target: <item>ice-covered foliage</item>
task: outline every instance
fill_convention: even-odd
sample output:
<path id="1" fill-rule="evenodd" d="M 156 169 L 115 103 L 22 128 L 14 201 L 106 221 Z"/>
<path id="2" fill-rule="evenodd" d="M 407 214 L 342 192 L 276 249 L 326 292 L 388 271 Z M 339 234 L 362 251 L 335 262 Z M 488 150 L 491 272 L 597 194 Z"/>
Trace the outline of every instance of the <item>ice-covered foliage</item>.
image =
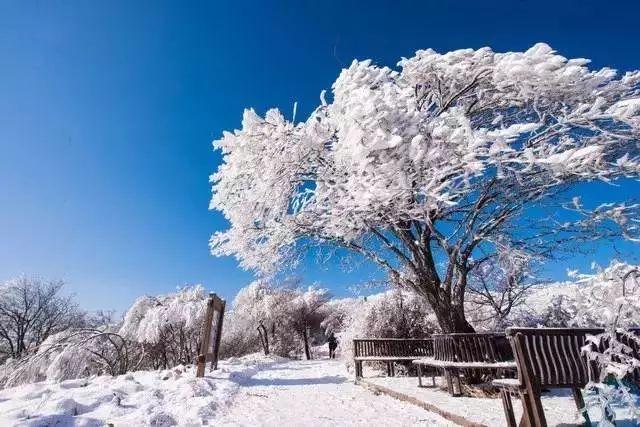
<path id="1" fill-rule="evenodd" d="M 240 290 L 234 299 L 224 323 L 224 330 L 221 343 L 221 354 L 226 357 L 233 356 L 240 356 L 254 352 L 259 351 L 261 344 L 258 330 L 259 324 L 264 324 L 268 331 L 272 349 L 277 346 L 275 332 L 276 321 L 280 318 L 280 305 L 269 282 L 264 280 L 256 280 Z"/>
<path id="2" fill-rule="evenodd" d="M 119 334 L 128 340 L 144 346 L 150 366 L 156 368 L 161 367 L 165 368 L 181 364 L 188 364 L 193 362 L 197 356 L 198 348 L 208 295 L 202 285 L 186 286 L 174 293 L 154 297 L 146 296 L 139 298 L 125 314 Z"/>
<path id="3" fill-rule="evenodd" d="M 466 307 L 470 320 L 475 328 L 485 330 L 501 330 L 509 326 L 534 327 L 604 327 L 612 323 L 620 307 L 620 326 L 638 326 L 640 322 L 640 308 L 638 302 L 640 287 L 628 282 L 626 288 L 627 296 L 622 298 L 621 278 L 630 272 L 636 270 L 638 266 L 614 260 L 605 268 L 594 266 L 595 272 L 580 274 L 576 271 L 570 271 L 570 281 L 547 284 L 536 284 L 524 290 L 519 301 L 502 320 L 494 315 L 495 310 L 487 307 L 486 300 L 479 303 L 474 293 L 470 294 Z M 501 292 L 492 291 L 492 298 L 498 301 L 504 296 Z M 620 305 L 623 300 L 627 302 Z"/>
<path id="4" fill-rule="evenodd" d="M 313 338 L 322 334 L 322 322 L 330 314 L 331 310 L 325 310 L 325 305 L 330 299 L 328 291 L 314 286 L 303 288 L 294 283 L 275 283 L 265 280 L 257 280 L 239 291 L 233 303 L 232 311 L 225 323 L 225 330 L 223 334 L 221 351 L 226 355 L 242 355 L 263 348 L 278 355 L 293 356 L 301 351 L 309 351 L 308 345 Z M 258 330 L 261 324 L 265 329 Z"/>
<path id="5" fill-rule="evenodd" d="M 362 302 L 356 298 L 342 298 L 340 299 L 333 299 L 327 302 L 322 311 L 326 314 L 321 325 L 326 335 L 343 331 L 348 325 L 352 318 L 355 308 Z"/>
<path id="6" fill-rule="evenodd" d="M 50 336 L 39 346 L 37 351 L 18 359 L 12 359 L 0 367 L 0 388 L 46 380 L 56 382 L 102 374 L 116 375 L 125 374 L 128 370 L 139 368 L 143 359 L 143 354 L 130 345 L 125 339 L 116 333 L 106 330 L 73 328 Z"/>
<path id="7" fill-rule="evenodd" d="M 636 397 L 631 395 L 631 387 L 637 387 L 630 384 L 633 378 L 640 376 L 640 336 L 637 331 L 625 330 L 623 326 L 639 326 L 640 321 L 637 288 L 640 277 L 640 269 L 617 262 L 596 276 L 599 283 L 613 282 L 619 290 L 613 293 L 611 288 L 597 290 L 596 294 L 591 301 L 588 321 L 594 318 L 590 316 L 595 314 L 606 328 L 604 333 L 588 337 L 588 343 L 583 349 L 583 353 L 597 366 L 598 376 L 587 384 L 587 388 L 596 392 L 587 403 L 599 407 L 603 416 L 602 426 L 615 426 L 615 413 L 613 408 L 615 404 L 629 406 L 636 420 L 640 418 L 640 408 L 636 408 Z M 596 307 L 602 303 L 606 307 Z M 592 276 L 586 280 L 595 280 Z M 580 320 L 584 321 L 584 315 Z"/>
<path id="8" fill-rule="evenodd" d="M 123 323 L 120 329 L 120 334 L 125 337 L 134 341 L 153 344 L 158 343 L 165 328 L 169 326 L 180 327 L 190 330 L 198 330 L 202 326 L 208 294 L 202 285 L 186 286 L 174 293 L 154 297 L 146 296 L 139 298 L 125 314 Z"/>
<path id="9" fill-rule="evenodd" d="M 347 364 L 351 364 L 352 340 L 356 338 L 418 338 L 427 337 L 439 330 L 436 318 L 423 299 L 411 292 L 394 289 L 359 300 L 347 300 L 350 307 L 350 313 L 339 336 L 342 346 L 341 350 Z"/>
<path id="10" fill-rule="evenodd" d="M 214 145 L 223 152 L 224 162 L 211 178 L 213 189 L 212 208 L 220 210 L 230 222 L 230 229 L 213 234 L 211 246 L 214 255 L 235 255 L 245 269 L 270 270 L 284 262 L 294 260 L 304 245 L 327 244 L 352 250 L 389 271 L 392 282 L 415 291 L 430 303 L 443 330 L 470 330 L 463 310 L 468 273 L 486 256 L 515 249 L 526 256 L 546 256 L 590 238 L 626 237 L 633 240 L 638 238 L 637 206 L 620 199 L 599 207 L 584 207 L 579 200 L 566 200 L 564 190 L 575 184 L 593 181 L 610 182 L 624 178 L 638 179 L 640 171 L 640 73 L 636 71 L 619 75 L 612 69 L 590 70 L 586 59 L 566 59 L 541 42 L 524 52 L 497 53 L 488 48 L 457 50 L 443 54 L 427 49 L 400 61 L 398 70 L 375 65 L 370 61 L 355 61 L 334 81 L 332 102 L 323 101 L 305 122 L 292 123 L 274 108 L 261 117 L 251 109 L 244 112 L 241 129 L 226 133 Z M 563 207 L 571 210 L 566 222 L 542 215 L 522 216 L 524 211 L 544 206 L 554 214 Z M 437 259 L 447 260 L 440 269 Z"/>
<path id="11" fill-rule="evenodd" d="M 330 295 L 327 289 L 321 288 L 314 286 L 310 286 L 305 289 L 297 289 L 290 293 L 286 314 L 286 324 L 290 328 L 301 338 L 306 359 L 311 359 L 310 342 L 314 337 L 314 334 L 319 334 L 321 331 L 321 326 L 326 314 L 322 309 L 329 300 Z"/>
<path id="12" fill-rule="evenodd" d="M 576 302 L 577 309 L 573 324 L 577 326 L 599 326 L 608 327 L 614 324 L 618 327 L 640 326 L 640 292 L 639 267 L 614 260 L 607 268 L 602 269 L 594 274 L 588 274 L 576 275 L 580 291 L 577 295 Z"/>
<path id="13" fill-rule="evenodd" d="M 183 287 L 176 292 L 155 297 L 146 296 L 138 299 L 126 313 L 122 322 L 110 324 L 111 316 L 103 313 L 89 320 L 93 323 L 100 323 L 99 327 L 71 327 L 50 336 L 34 351 L 22 359 L 10 360 L 0 367 L 0 386 L 45 380 L 57 381 L 103 374 L 120 375 L 132 369 L 148 369 L 167 368 L 182 364 L 192 364 L 197 355 L 205 308 L 208 295 L 201 285 Z"/>

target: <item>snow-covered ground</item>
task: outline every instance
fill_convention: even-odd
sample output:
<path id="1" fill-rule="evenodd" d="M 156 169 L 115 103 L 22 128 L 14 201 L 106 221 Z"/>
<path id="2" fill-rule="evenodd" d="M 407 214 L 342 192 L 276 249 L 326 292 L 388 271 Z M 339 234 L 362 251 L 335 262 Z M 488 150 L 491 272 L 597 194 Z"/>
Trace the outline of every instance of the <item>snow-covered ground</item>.
<path id="1" fill-rule="evenodd" d="M 215 416 L 221 408 L 229 404 L 244 380 L 280 360 L 253 355 L 238 359 L 233 359 L 222 362 L 218 370 L 209 374 L 204 378 L 195 378 L 194 368 L 181 366 L 164 371 L 139 371 L 116 377 L 102 376 L 85 379 L 63 381 L 59 383 L 45 382 L 24 385 L 0 391 L 0 425 L 31 426 L 103 426 L 107 423 L 132 426 L 145 425 L 202 425 Z"/>
<path id="2" fill-rule="evenodd" d="M 417 388 L 417 377 L 385 377 L 379 376 L 366 378 L 366 381 L 420 400 L 435 406 L 439 409 L 452 414 L 461 416 L 469 421 L 488 426 L 506 426 L 504 414 L 501 400 L 497 398 L 453 397 L 440 388 Z M 549 426 L 566 425 L 580 425 L 583 419 L 577 410 L 570 391 L 566 388 L 543 394 L 542 401 L 546 417 Z M 627 408 L 614 407 L 616 414 L 616 425 L 627 426 L 632 426 L 636 425 Z M 589 410 L 590 420 L 595 423 L 602 417 L 598 408 L 593 408 Z M 522 408 L 520 401 L 515 397 L 513 401 L 516 420 L 520 419 Z M 424 384 L 431 385 L 431 378 L 426 378 Z M 443 381 L 440 377 L 438 381 Z"/>
<path id="3" fill-rule="evenodd" d="M 110 422 L 115 426 L 166 426 L 175 425 L 190 426 L 213 425 L 253 426 L 352 425 L 453 425 L 439 416 L 412 405 L 381 395 L 377 396 L 354 383 L 341 360 L 327 360 L 297 361 L 253 355 L 221 362 L 218 370 L 201 379 L 195 378 L 193 367 L 180 367 L 164 371 L 140 371 L 117 377 L 104 376 L 58 383 L 49 382 L 25 385 L 0 391 L 0 426 L 103 426 Z"/>
<path id="4" fill-rule="evenodd" d="M 231 406 L 223 412 L 222 417 L 216 421 L 216 425 L 231 426 L 305 426 L 380 425 L 395 426 L 418 425 L 442 426 L 455 425 L 437 415 L 426 411 L 421 408 L 381 395 L 377 396 L 362 387 L 354 384 L 352 376 L 346 373 L 343 360 L 291 361 L 274 365 L 257 373 L 246 381 Z"/>

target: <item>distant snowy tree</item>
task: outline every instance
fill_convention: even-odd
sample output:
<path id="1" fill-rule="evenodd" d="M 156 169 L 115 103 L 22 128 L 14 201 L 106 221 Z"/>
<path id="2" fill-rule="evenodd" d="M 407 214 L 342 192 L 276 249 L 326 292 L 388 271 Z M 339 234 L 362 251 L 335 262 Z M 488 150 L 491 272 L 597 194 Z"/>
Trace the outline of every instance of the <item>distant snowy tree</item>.
<path id="1" fill-rule="evenodd" d="M 70 296 L 62 295 L 62 289 L 65 284 L 61 281 L 46 281 L 39 278 L 31 278 L 23 276 L 6 282 L 0 285 L 0 363 L 7 358 L 19 358 L 31 351 L 35 351 L 40 344 L 50 336 L 72 327 L 76 327 L 85 323 L 85 315 L 72 300 Z"/>
<path id="2" fill-rule="evenodd" d="M 327 336 L 331 333 L 336 333 L 340 332 L 346 328 L 353 314 L 354 308 L 360 304 L 361 300 L 353 298 L 343 298 L 341 299 L 333 299 L 329 301 L 323 306 L 324 318 L 321 324 L 323 331 Z"/>
<path id="3" fill-rule="evenodd" d="M 0 367 L 0 387 L 44 380 L 57 381 L 103 374 L 120 375 L 132 370 L 167 368 L 182 364 L 190 364 L 196 359 L 208 294 L 201 285 L 183 287 L 176 292 L 154 297 L 148 296 L 138 298 L 120 322 L 116 322 L 112 312 L 99 312 L 84 316 L 81 323 L 70 325 L 49 336 L 33 351 L 20 359 L 11 359 Z"/>
<path id="4" fill-rule="evenodd" d="M 412 292 L 398 289 L 394 289 L 359 300 L 352 300 L 348 302 L 350 314 L 339 334 L 342 345 L 342 355 L 349 367 L 352 362 L 352 341 L 356 338 L 421 338 L 428 337 L 439 331 L 436 317 L 426 301 L 421 297 Z"/>
<path id="5" fill-rule="evenodd" d="M 369 61 L 354 61 L 334 82 L 332 103 L 324 100 L 305 122 L 289 123 L 278 110 L 269 110 L 263 118 L 250 109 L 244 112 L 241 129 L 225 135 L 213 145 L 223 153 L 223 163 L 211 178 L 213 189 L 212 208 L 220 210 L 231 225 L 228 230 L 214 234 L 210 243 L 214 255 L 235 255 L 244 268 L 268 271 L 297 258 L 305 247 L 317 245 L 345 248 L 379 265 L 389 273 L 392 282 L 423 297 L 432 307 L 443 331 L 472 331 L 463 310 L 470 272 L 486 258 L 514 251 L 535 258 L 549 257 L 562 248 L 582 248 L 584 240 L 623 237 L 638 241 L 640 228 L 636 217 L 640 205 L 622 199 L 590 209 L 566 191 L 576 184 L 595 181 L 610 182 L 626 178 L 638 179 L 640 171 L 640 72 L 633 71 L 620 76 L 612 69 L 589 70 L 587 59 L 566 59 L 544 44 L 537 44 L 525 52 L 497 53 L 488 48 L 458 50 L 443 54 L 428 49 L 400 61 L 398 71 L 374 65 Z M 558 219 L 557 212 L 564 208 L 568 219 Z"/>
<path id="6" fill-rule="evenodd" d="M 126 313 L 118 334 L 128 340 L 143 345 L 147 354 L 149 363 L 155 368 L 161 367 L 166 368 L 181 364 L 193 363 L 199 351 L 198 347 L 205 311 L 208 294 L 201 285 L 185 287 L 174 293 L 153 297 L 147 296 L 139 298 Z"/>
<path id="7" fill-rule="evenodd" d="M 225 330 L 222 337 L 221 346 L 221 351 L 224 356 L 240 356 L 257 351 L 262 344 L 263 351 L 267 352 L 267 346 L 278 352 L 277 345 L 276 326 L 284 315 L 281 309 L 282 305 L 280 299 L 276 297 L 273 286 L 267 280 L 257 280 L 239 290 L 230 307 L 230 312 L 224 322 Z M 262 340 L 266 340 L 268 344 L 265 345 Z"/>
<path id="8" fill-rule="evenodd" d="M 477 264 L 475 268 L 470 272 L 468 280 L 468 295 L 466 303 L 466 311 L 471 318 L 472 324 L 483 324 L 485 329 L 503 330 L 509 323 L 508 318 L 513 310 L 524 303 L 528 290 L 537 283 L 530 276 L 530 258 L 526 254 L 522 254 L 516 251 L 509 253 L 501 253 L 495 258 L 487 258 L 482 262 Z"/>
<path id="9" fill-rule="evenodd" d="M 327 306 L 330 296 L 327 290 L 312 286 L 305 288 L 300 286 L 299 280 L 288 279 L 282 282 L 276 282 L 264 280 L 256 280 L 240 290 L 234 299 L 228 323 L 225 319 L 225 332 L 222 337 L 222 350 L 225 355 L 239 356 L 259 349 L 261 345 L 265 349 L 263 340 L 267 340 L 271 352 L 281 356 L 289 356 L 301 348 L 307 358 L 311 357 L 310 343 L 313 337 L 322 334 L 323 321 L 333 312 Z"/>
<path id="10" fill-rule="evenodd" d="M 546 327 L 570 327 L 575 321 L 575 319 L 577 308 L 574 300 L 564 295 L 558 295 L 553 298 L 550 304 L 544 312 L 542 316 L 542 324 Z"/>
<path id="11" fill-rule="evenodd" d="M 314 331 L 318 331 L 326 314 L 321 310 L 329 300 L 330 295 L 327 289 L 311 286 L 306 289 L 299 289 L 291 290 L 288 294 L 290 298 L 287 305 L 287 325 L 301 337 L 306 359 L 311 359 L 310 342 L 310 334 Z"/>

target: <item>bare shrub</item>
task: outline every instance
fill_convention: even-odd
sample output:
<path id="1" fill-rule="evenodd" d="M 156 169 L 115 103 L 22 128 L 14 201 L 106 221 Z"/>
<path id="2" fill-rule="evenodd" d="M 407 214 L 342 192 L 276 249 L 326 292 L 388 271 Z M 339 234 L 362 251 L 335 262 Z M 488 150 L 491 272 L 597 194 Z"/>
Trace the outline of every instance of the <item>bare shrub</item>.
<path id="1" fill-rule="evenodd" d="M 64 296 L 61 292 L 64 285 L 63 281 L 49 281 L 35 277 L 22 276 L 0 285 L 0 362 L 10 358 L 17 359 L 29 352 L 33 351 L 50 336 L 70 328 L 84 325 L 86 319 L 84 314 L 79 309 L 70 296 Z"/>

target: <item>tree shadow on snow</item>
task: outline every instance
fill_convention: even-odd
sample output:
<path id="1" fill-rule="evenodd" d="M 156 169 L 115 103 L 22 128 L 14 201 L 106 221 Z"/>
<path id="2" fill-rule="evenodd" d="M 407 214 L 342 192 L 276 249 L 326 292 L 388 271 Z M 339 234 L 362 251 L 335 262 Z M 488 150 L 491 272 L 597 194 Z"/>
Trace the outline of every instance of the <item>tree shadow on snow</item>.
<path id="1" fill-rule="evenodd" d="M 293 386 L 310 385 L 333 384 L 341 384 L 347 381 L 347 378 L 343 376 L 328 376 L 324 377 L 298 378 L 269 378 L 259 379 L 253 378 L 245 383 L 244 385 L 249 387 L 258 386 Z"/>
<path id="2" fill-rule="evenodd" d="M 71 415 L 61 414 L 55 414 L 53 415 L 48 415 L 35 418 L 28 420 L 28 425 L 36 427 L 48 427 L 52 426 L 61 427 L 75 427 L 76 425 L 80 425 L 88 427 L 101 427 L 105 425 L 104 422 L 97 419 L 84 417 L 79 419 Z"/>

